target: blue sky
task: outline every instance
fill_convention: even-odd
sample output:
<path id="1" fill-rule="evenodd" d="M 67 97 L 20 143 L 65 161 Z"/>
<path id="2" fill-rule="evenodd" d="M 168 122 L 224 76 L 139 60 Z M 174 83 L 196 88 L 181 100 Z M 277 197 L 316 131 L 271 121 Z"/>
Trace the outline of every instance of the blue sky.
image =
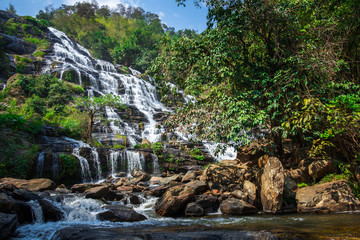
<path id="1" fill-rule="evenodd" d="M 197 30 L 199 33 L 206 29 L 206 17 L 207 11 L 205 7 L 197 8 L 193 5 L 191 0 L 188 1 L 186 7 L 178 6 L 175 0 L 97 0 L 100 6 L 103 5 L 107 5 L 113 8 L 119 3 L 122 3 L 126 5 L 130 5 L 143 8 L 146 11 L 157 13 L 161 18 L 164 23 L 170 27 L 174 27 L 178 30 L 187 28 Z M 54 7 L 58 7 L 62 4 L 67 4 L 72 5 L 80 0 L 0 0 L 0 9 L 4 10 L 8 7 L 10 3 L 14 5 L 19 15 L 26 15 L 35 16 L 40 10 L 44 10 L 44 8 L 52 3 Z"/>

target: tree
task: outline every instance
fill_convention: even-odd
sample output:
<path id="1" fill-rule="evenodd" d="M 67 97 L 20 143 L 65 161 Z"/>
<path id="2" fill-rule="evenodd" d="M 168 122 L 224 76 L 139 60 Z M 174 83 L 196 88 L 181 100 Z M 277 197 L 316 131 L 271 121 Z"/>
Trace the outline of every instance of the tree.
<path id="1" fill-rule="evenodd" d="M 6 8 L 6 11 L 9 13 L 16 14 L 16 11 L 14 5 L 10 3 L 9 6 L 9 8 Z"/>
<path id="2" fill-rule="evenodd" d="M 125 105 L 122 104 L 119 96 L 115 96 L 108 94 L 109 95 L 105 95 L 97 97 L 88 97 L 80 98 L 76 99 L 75 103 L 80 109 L 81 110 L 87 112 L 88 114 L 89 119 L 87 133 L 87 142 L 91 142 L 92 138 L 91 133 L 92 135 L 92 130 L 95 116 L 98 112 L 106 107 L 125 108 Z"/>
<path id="3" fill-rule="evenodd" d="M 211 0 L 196 1 L 196 3 L 204 2 L 209 9 L 207 31 L 192 39 L 185 36 L 165 47 L 152 69 L 158 82 L 170 81 L 185 89 L 186 93 L 196 96 L 198 100 L 196 104 L 184 107 L 182 111 L 170 120 L 174 125 L 183 124 L 198 137 L 209 140 L 242 144 L 247 143 L 253 139 L 266 137 L 271 140 L 273 148 L 268 150 L 272 154 L 284 158 L 284 152 L 282 144 L 284 138 L 291 138 L 294 145 L 302 146 L 316 144 L 320 136 L 330 136 L 334 146 L 351 142 L 352 150 L 337 150 L 353 159 L 360 149 L 358 133 L 352 138 L 343 129 L 351 129 L 352 133 L 359 130 L 357 118 L 358 110 L 350 106 L 359 102 L 359 76 L 360 24 L 356 19 L 360 18 L 359 0 L 340 1 L 244 0 L 225 1 Z M 318 103 L 317 111 L 306 111 L 310 106 L 309 101 Z M 341 118 L 346 119 L 352 126 L 343 127 Z M 334 124 L 338 127 L 335 134 L 328 134 Z M 319 115 L 328 122 L 325 125 L 317 120 Z M 302 116 L 301 120 L 295 121 L 296 116 Z M 340 111 L 341 107 L 352 112 Z M 185 0 L 177 0 L 181 5 Z"/>

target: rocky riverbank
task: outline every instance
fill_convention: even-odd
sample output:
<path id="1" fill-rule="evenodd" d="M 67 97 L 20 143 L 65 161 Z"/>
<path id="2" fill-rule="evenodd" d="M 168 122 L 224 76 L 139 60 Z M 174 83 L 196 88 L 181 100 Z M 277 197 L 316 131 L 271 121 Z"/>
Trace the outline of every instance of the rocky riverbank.
<path id="1" fill-rule="evenodd" d="M 157 198 L 153 208 L 157 215 L 163 217 L 202 217 L 220 211 L 225 216 L 244 216 L 264 214 L 303 213 L 334 213 L 360 210 L 360 202 L 353 193 L 348 183 L 344 180 L 336 181 L 299 188 L 296 183 L 298 179 L 293 177 L 294 173 L 298 173 L 301 169 L 285 170 L 280 160 L 275 157 L 264 157 L 259 158 L 258 165 L 248 161 L 244 163 L 240 159 L 232 161 L 226 160 L 216 164 L 210 164 L 203 170 L 190 170 L 185 173 L 174 174 L 169 172 L 160 177 L 152 177 L 144 171 L 137 169 L 133 170 L 130 177 L 121 172 L 100 183 L 90 183 L 76 184 L 68 188 L 64 185 L 56 186 L 50 179 L 38 179 L 24 180 L 8 178 L 0 178 L 0 202 L 2 238 L 5 239 L 15 233 L 18 225 L 35 223 L 39 218 L 34 211 L 34 203 L 40 210 L 42 222 L 53 222 L 64 220 L 64 212 L 61 208 L 62 199 L 68 196 L 76 196 L 86 199 L 95 199 L 102 202 L 100 210 L 94 218 L 100 221 L 121 222 L 134 222 L 147 220 L 147 216 L 137 212 L 132 208 L 152 199 Z M 313 171 L 314 167 L 310 164 L 307 168 L 302 170 L 303 174 Z"/>

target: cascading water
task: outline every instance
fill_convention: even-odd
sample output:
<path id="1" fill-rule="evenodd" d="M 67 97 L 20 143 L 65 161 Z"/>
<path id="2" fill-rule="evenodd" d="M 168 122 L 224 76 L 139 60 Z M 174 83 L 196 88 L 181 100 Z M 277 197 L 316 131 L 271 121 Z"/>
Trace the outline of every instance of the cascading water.
<path id="1" fill-rule="evenodd" d="M 40 152 L 38 156 L 37 162 L 36 175 L 38 177 L 42 177 L 43 168 L 45 156 L 46 151 L 45 150 L 41 152 Z"/>
<path id="2" fill-rule="evenodd" d="M 94 59 L 86 49 L 72 41 L 62 32 L 52 28 L 48 28 L 53 35 L 53 42 L 57 42 L 53 45 L 54 54 L 43 72 L 49 73 L 52 71 L 56 71 L 60 72 L 60 77 L 63 77 L 64 73 L 69 70 L 75 71 L 79 77 L 79 85 L 83 82 L 82 76 L 86 76 L 90 80 L 91 88 L 90 92 L 102 95 L 109 94 L 120 96 L 124 104 L 134 107 L 138 110 L 145 116 L 147 120 L 142 131 L 140 136 L 136 134 L 138 126 L 132 126 L 125 121 L 110 107 L 106 108 L 106 114 L 109 121 L 110 119 L 110 127 L 113 133 L 127 136 L 131 145 L 137 144 L 135 137 L 141 138 L 145 138 L 152 142 L 159 141 L 161 132 L 156 126 L 156 122 L 153 114 L 169 110 L 158 100 L 155 87 L 148 82 L 135 76 L 141 73 L 130 68 L 132 74 L 124 74 L 118 73 L 114 65 L 105 61 Z M 123 126 L 121 128 L 112 122 L 115 122 L 121 122 Z M 52 62 L 58 62 L 54 70 L 52 64 Z M 119 87 L 124 88 L 120 94 Z"/>

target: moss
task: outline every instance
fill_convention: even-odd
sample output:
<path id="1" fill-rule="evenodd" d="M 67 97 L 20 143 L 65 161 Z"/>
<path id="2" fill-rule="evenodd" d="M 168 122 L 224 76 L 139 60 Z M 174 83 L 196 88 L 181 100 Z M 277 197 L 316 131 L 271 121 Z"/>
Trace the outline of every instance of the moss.
<path id="1" fill-rule="evenodd" d="M 127 148 L 125 146 L 117 144 L 116 144 L 112 147 L 115 149 L 120 149 L 121 150 Z"/>
<path id="2" fill-rule="evenodd" d="M 43 58 L 45 56 L 45 52 L 39 51 L 35 52 L 33 55 L 36 57 Z"/>

